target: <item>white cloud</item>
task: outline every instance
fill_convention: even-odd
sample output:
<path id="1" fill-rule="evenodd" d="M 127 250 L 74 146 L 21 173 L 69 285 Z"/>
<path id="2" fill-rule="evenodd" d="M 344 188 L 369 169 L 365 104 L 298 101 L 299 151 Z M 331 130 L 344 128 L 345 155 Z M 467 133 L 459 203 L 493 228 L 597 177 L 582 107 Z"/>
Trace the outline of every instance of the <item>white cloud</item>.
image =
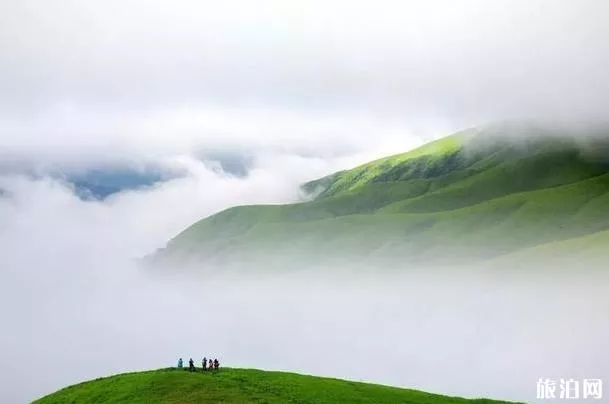
<path id="1" fill-rule="evenodd" d="M 185 157 L 173 163 L 187 168 L 191 175 L 144 191 L 127 191 L 100 202 L 83 202 L 55 181 L 5 177 L 0 184 L 9 194 L 0 200 L 0 233 L 2 280 L 0 284 L 0 312 L 5 332 L 0 335 L 0 361 L 10 364 L 0 376 L 5 381 L 0 401 L 22 402 L 72 383 L 117 372 L 169 366 L 179 357 L 219 356 L 226 365 L 281 369 L 414 387 L 450 394 L 531 400 L 537 377 L 609 377 L 604 345 L 609 333 L 603 317 L 609 303 L 604 290 L 605 278 L 600 272 L 556 272 L 557 268 L 539 268 L 517 273 L 454 270 L 448 273 L 404 267 L 399 277 L 357 274 L 341 268 L 323 269 L 309 273 L 291 273 L 288 267 L 273 276 L 246 265 L 241 273 L 187 274 L 176 268 L 160 277 L 135 266 L 134 259 L 162 245 L 167 239 L 198 218 L 233 204 L 291 201 L 298 197 L 297 180 L 305 172 L 327 169 L 327 162 L 290 156 L 266 159 L 244 179 L 229 178 Z"/>
<path id="2" fill-rule="evenodd" d="M 194 1 L 109 1 L 95 4 L 68 0 L 54 3 L 30 0 L 0 4 L 0 106 L 0 139 L 5 150 L 21 151 L 44 146 L 59 154 L 62 148 L 104 153 L 130 153 L 155 146 L 163 148 L 201 147 L 210 143 L 246 141 L 247 147 L 262 144 L 309 144 L 321 150 L 327 147 L 367 149 L 380 143 L 396 143 L 396 139 L 410 138 L 400 147 L 462 127 L 498 119 L 526 117 L 603 119 L 609 94 L 605 78 L 608 51 L 606 43 L 608 6 L 602 1 L 550 1 L 312 2 L 300 3 L 231 1 L 220 4 Z M 398 130 L 384 131 L 387 122 Z"/>
<path id="3" fill-rule="evenodd" d="M 0 335 L 0 359 L 6 364 L 0 401 L 20 402 L 72 382 L 122 370 L 167 366 L 180 355 L 217 355 L 231 364 L 295 370 L 412 386 L 448 393 L 528 399 L 537 377 L 608 375 L 603 345 L 609 333 L 600 314 L 606 312 L 607 302 L 597 278 L 506 283 L 490 276 L 445 285 L 434 277 L 387 284 L 353 278 L 352 285 L 340 280 L 265 279 L 264 288 L 257 280 L 220 278 L 210 281 L 167 279 L 161 283 L 134 269 L 132 259 L 163 245 L 168 239 L 199 218 L 235 204 L 295 201 L 300 182 L 383 155 L 405 150 L 451 130 L 496 119 L 532 117 L 586 120 L 604 117 L 609 95 L 606 78 L 608 5 L 601 1 L 387 1 L 227 2 L 115 0 L 100 2 L 26 0 L 0 3 L 0 158 L 26 160 L 45 166 L 72 164 L 87 166 L 100 161 L 151 161 L 185 169 L 189 175 L 143 191 L 121 193 L 101 202 L 83 202 L 55 181 L 2 176 L 0 186 L 8 195 L 0 198 L 0 312 L 5 332 Z M 206 149 L 245 153 L 255 161 L 247 178 L 220 175 L 192 158 Z M 210 300 L 227 303 L 209 312 Z"/>

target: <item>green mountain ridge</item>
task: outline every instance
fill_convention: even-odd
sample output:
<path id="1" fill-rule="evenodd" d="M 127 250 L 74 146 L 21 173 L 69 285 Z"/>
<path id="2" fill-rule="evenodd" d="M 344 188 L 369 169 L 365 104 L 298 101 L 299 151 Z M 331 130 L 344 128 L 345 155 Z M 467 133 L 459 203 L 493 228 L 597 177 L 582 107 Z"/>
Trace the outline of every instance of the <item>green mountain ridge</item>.
<path id="1" fill-rule="evenodd" d="M 124 403 L 138 404 L 173 403 L 312 403 L 355 403 L 456 404 L 476 403 L 481 404 L 508 403 L 487 399 L 469 399 L 444 396 L 420 391 L 387 386 L 282 372 L 263 371 L 251 369 L 236 369 L 224 368 L 216 373 L 191 372 L 175 369 L 169 369 L 125 374 L 102 378 L 68 387 L 38 400 L 33 403 L 40 404 L 75 404 L 84 403 L 91 404 Z"/>
<path id="2" fill-rule="evenodd" d="M 233 207 L 196 223 L 170 241 L 167 247 L 156 255 L 157 260 L 205 261 L 216 265 L 231 262 L 264 262 L 271 265 L 282 265 L 296 260 L 303 265 L 322 262 L 340 262 L 342 257 L 369 259 L 374 262 L 390 260 L 437 264 L 490 260 L 540 245 L 586 236 L 609 229 L 609 218 L 605 208 L 609 202 L 609 167 L 608 138 L 528 129 L 526 136 L 511 127 L 491 127 L 466 130 L 430 143 L 409 152 L 381 159 L 304 184 L 302 189 L 315 195 L 311 201 L 285 205 L 257 205 Z"/>

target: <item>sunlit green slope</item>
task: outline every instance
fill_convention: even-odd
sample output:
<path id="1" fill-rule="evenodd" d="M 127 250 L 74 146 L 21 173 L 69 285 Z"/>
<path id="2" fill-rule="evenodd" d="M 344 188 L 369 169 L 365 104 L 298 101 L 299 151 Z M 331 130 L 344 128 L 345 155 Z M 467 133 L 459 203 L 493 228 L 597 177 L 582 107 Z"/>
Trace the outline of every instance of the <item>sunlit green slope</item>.
<path id="1" fill-rule="evenodd" d="M 208 403 L 317 403 L 321 404 L 342 403 L 354 404 L 359 403 L 381 404 L 385 403 L 432 404 L 464 404 L 469 403 L 490 404 L 502 402 L 485 399 L 467 399 L 437 395 L 414 390 L 289 373 L 239 369 L 222 369 L 214 374 L 170 369 L 136 373 L 131 373 L 99 379 L 69 387 L 34 402 L 40 404 L 90 404 L 123 403 L 135 404 Z"/>
<path id="2" fill-rule="evenodd" d="M 357 256 L 383 260 L 389 257 L 429 262 L 470 261 L 488 259 L 546 243 L 584 236 L 609 228 L 609 155 L 605 137 L 572 136 L 529 129 L 528 133 L 512 133 L 508 127 L 467 130 L 428 144 L 410 152 L 382 159 L 305 184 L 303 188 L 316 196 L 312 201 L 290 205 L 244 206 L 231 208 L 198 222 L 176 237 L 156 258 L 178 257 L 223 262 L 233 259 L 257 259 L 285 257 L 314 262 Z"/>

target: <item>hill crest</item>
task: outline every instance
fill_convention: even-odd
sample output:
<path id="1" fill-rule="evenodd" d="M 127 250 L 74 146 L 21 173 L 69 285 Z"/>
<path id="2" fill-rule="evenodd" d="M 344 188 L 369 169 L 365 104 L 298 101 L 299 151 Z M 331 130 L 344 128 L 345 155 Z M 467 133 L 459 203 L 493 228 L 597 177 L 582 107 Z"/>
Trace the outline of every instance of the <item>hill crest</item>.
<path id="1" fill-rule="evenodd" d="M 402 261 L 405 257 L 410 262 L 459 262 L 485 260 L 542 244 L 565 240 L 609 229 L 609 221 L 603 208 L 609 200 L 609 158 L 607 138 L 587 135 L 569 137 L 560 132 L 531 133 L 528 137 L 508 132 L 510 127 L 501 126 L 491 129 L 471 129 L 437 140 L 412 151 L 381 159 L 307 183 L 304 189 L 318 192 L 310 202 L 285 205 L 256 205 L 231 208 L 198 222 L 173 239 L 157 257 L 179 257 L 200 261 L 202 257 L 215 265 L 228 262 L 252 262 L 285 256 L 275 263 L 334 261 L 343 257 Z"/>
<path id="2" fill-rule="evenodd" d="M 334 403 L 372 403 L 377 404 L 401 402 L 423 404 L 462 404 L 471 403 L 484 404 L 507 403 L 486 399 L 469 399 L 445 396 L 418 391 L 387 386 L 282 372 L 265 371 L 250 369 L 235 369 L 225 368 L 215 373 L 191 372 L 172 368 L 153 371 L 129 373 L 94 380 L 68 387 L 35 401 L 36 404 L 77 403 L 100 404 L 120 402 L 128 402 L 133 404 L 176 403 L 258 402 L 263 403 L 284 403 L 288 402 L 329 404 Z"/>

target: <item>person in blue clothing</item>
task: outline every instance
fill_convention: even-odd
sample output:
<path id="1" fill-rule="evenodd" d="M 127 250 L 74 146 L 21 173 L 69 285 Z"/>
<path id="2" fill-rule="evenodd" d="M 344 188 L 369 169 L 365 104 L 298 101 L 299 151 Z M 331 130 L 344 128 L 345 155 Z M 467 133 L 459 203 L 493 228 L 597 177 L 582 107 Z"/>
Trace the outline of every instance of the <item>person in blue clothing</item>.
<path id="1" fill-rule="evenodd" d="M 183 367 L 183 362 L 182 358 L 179 358 L 177 366 L 180 369 L 184 368 Z"/>

